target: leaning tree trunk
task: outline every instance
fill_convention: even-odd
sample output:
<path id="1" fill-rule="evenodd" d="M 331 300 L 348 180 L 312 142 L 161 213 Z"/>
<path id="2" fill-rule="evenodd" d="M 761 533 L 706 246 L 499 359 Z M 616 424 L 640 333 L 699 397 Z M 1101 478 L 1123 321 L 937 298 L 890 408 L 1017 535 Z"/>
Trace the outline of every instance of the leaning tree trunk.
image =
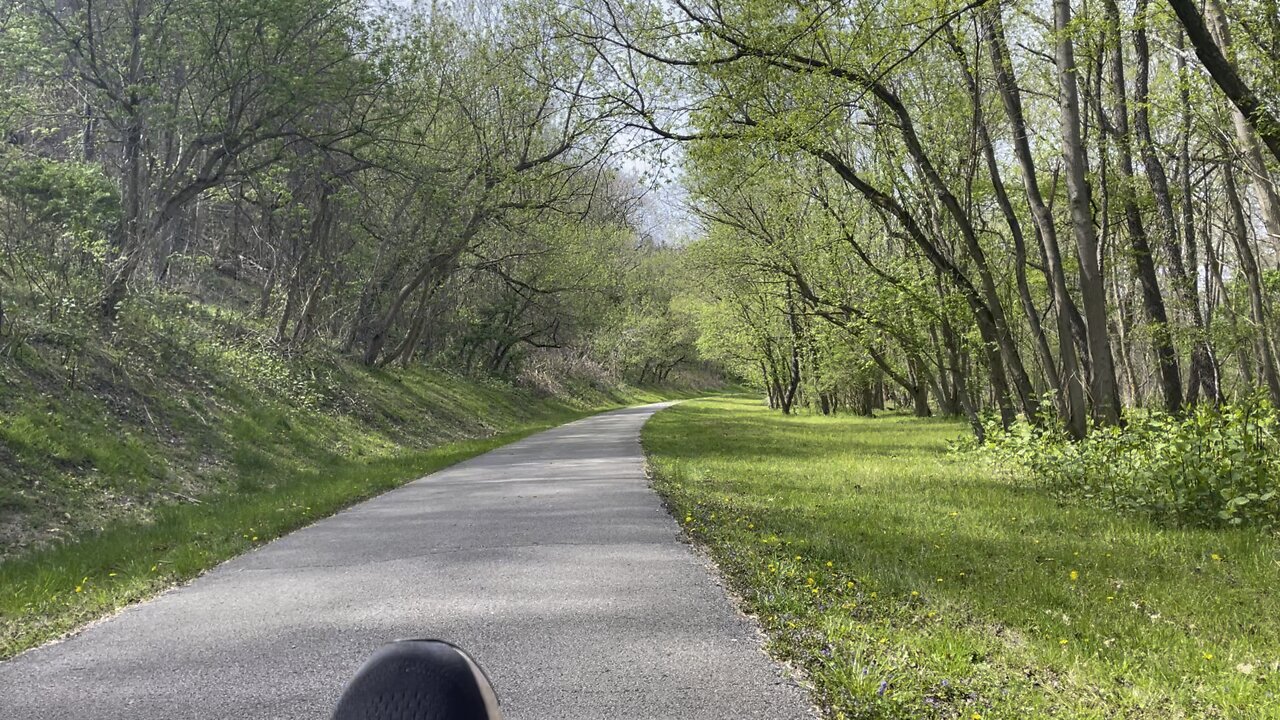
<path id="1" fill-rule="evenodd" d="M 1001 416 L 1002 425 L 1008 427 L 1016 418 L 1001 351 L 1002 341 L 993 313 L 981 294 L 962 270 L 946 256 L 926 233 L 914 216 L 905 207 L 889 194 L 869 183 L 859 175 L 834 152 L 820 150 L 811 152 L 837 172 L 844 181 L 854 188 L 875 206 L 883 210 L 899 222 L 909 238 L 922 252 L 933 267 L 956 286 L 968 305 L 983 341 L 982 345 L 987 361 L 989 381 Z"/>
<path id="2" fill-rule="evenodd" d="M 1197 54 L 1210 76 L 1232 103 L 1233 113 L 1260 136 L 1274 158 L 1280 162 L 1280 120 L 1275 117 L 1252 89 L 1240 78 L 1231 48 L 1231 41 L 1225 14 L 1219 0 L 1206 0 L 1205 7 L 1208 17 L 1208 28 L 1193 0 L 1169 0 Z M 1252 142 L 1256 148 L 1257 136 Z"/>
<path id="3" fill-rule="evenodd" d="M 1039 185 L 1020 95 L 1007 47 L 998 7 L 991 7 L 983 10 L 981 28 L 991 56 L 995 77 L 1007 115 L 1013 127 L 1014 150 L 1022 171 L 1024 187 L 1045 261 L 1047 281 L 1053 296 L 1057 327 L 1059 356 L 1062 366 L 1061 377 L 1064 388 L 1068 430 L 1075 438 L 1083 438 L 1086 429 L 1085 376 L 1080 364 L 1075 341 L 1087 348 L 1087 333 L 1067 285 L 1054 218 L 1044 199 Z"/>
<path id="4" fill-rule="evenodd" d="M 885 86 L 877 82 L 869 84 L 868 89 L 894 112 L 908 153 L 949 215 L 958 227 L 967 252 L 977 270 L 985 310 L 981 322 L 989 322 L 989 331 L 994 340 L 1025 415 L 1033 420 L 1038 415 L 1039 399 L 1035 393 L 1009 328 L 998 288 L 970 217 L 941 177 L 917 136 L 912 118 L 901 100 Z"/>
<path id="5" fill-rule="evenodd" d="M 1248 116 L 1237 107 L 1233 106 L 1231 111 L 1234 131 L 1244 164 L 1251 177 L 1251 186 L 1262 215 L 1263 224 L 1272 243 L 1280 241 L 1280 198 L 1273 183 L 1256 134 Z M 1232 42 L 1224 11 L 1217 0 L 1208 0 L 1206 6 L 1209 16 L 1211 30 L 1230 61 L 1232 56 Z"/>
<path id="6" fill-rule="evenodd" d="M 1014 266 L 1016 285 L 1024 316 L 1029 326 L 1040 361 L 1043 377 L 1054 393 L 1060 417 L 1069 420 L 1071 413 L 1059 373 L 1028 283 L 1027 274 L 1027 250 L 1022 225 L 1012 205 L 1002 178 L 987 123 L 982 111 L 982 96 L 977 80 L 968 69 L 967 60 L 953 34 L 949 33 L 948 38 L 959 62 L 959 66 L 970 92 L 974 127 L 977 143 L 981 148 L 998 205 L 1005 219 L 1014 247 Z M 1028 418 L 1036 422 L 1035 416 Z"/>

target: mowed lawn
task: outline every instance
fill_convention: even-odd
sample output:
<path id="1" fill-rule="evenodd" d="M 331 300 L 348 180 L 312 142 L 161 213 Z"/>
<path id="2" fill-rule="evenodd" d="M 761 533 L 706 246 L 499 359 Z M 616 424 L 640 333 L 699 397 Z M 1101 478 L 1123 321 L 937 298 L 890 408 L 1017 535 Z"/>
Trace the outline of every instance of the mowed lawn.
<path id="1" fill-rule="evenodd" d="M 1049 493 L 1002 475 L 981 461 L 948 451 L 949 442 L 967 433 L 960 423 L 899 417 L 784 417 L 751 398 L 691 401 L 659 413 L 643 431 L 657 487 L 694 540 L 706 545 L 769 635 L 769 651 L 804 670 L 829 718 L 1243 718 L 1280 718 L 1280 544 L 1275 536 L 1255 531 L 1207 531 L 1160 527 L 1145 519 L 1057 501 Z"/>

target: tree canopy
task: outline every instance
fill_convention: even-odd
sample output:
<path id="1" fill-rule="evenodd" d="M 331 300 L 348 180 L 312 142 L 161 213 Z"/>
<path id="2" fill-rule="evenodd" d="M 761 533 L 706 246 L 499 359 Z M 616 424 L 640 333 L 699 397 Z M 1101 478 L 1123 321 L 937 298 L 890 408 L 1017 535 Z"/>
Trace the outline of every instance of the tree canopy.
<path id="1" fill-rule="evenodd" d="M 762 389 L 776 408 L 868 412 L 888 402 L 924 413 L 965 415 L 980 435 L 984 417 L 1059 422 L 1078 438 L 1092 425 L 1120 423 L 1124 407 L 1184 408 L 1265 394 L 1280 404 L 1275 307 L 1280 285 L 1280 199 L 1276 192 L 1279 21 L 1274 2 L 856 0 L 584 0 L 548 7 L 535 3 L 204 2 L 200 0 L 21 0 L 0 13 L 0 177 L 0 329 L 10 346 L 113 333 L 150 293 L 182 293 L 227 304 L 265 341 L 287 353 L 323 346 L 375 365 L 433 362 L 510 375 L 533 359 L 588 363 L 642 381 L 665 379 L 675 368 L 704 362 Z M 656 241 L 645 232 L 655 174 L 680 183 L 692 236 Z"/>

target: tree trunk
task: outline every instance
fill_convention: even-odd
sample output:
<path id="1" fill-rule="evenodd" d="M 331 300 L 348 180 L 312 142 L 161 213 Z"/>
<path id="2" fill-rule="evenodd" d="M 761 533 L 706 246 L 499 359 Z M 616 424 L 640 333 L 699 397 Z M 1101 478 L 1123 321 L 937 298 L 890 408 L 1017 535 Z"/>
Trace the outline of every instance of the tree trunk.
<path id="1" fill-rule="evenodd" d="M 801 382 L 801 358 L 800 354 L 801 330 L 790 284 L 787 288 L 787 306 L 786 311 L 791 337 L 788 370 L 789 374 L 788 385 L 780 400 L 781 408 L 784 414 L 790 414 Z"/>
<path id="2" fill-rule="evenodd" d="M 1273 404 L 1280 408 L 1280 376 L 1272 350 L 1261 271 L 1257 258 L 1250 243 L 1247 225 L 1232 169 L 1228 166 L 1223 168 L 1224 187 L 1230 208 L 1232 229 L 1229 233 L 1235 246 L 1240 263 L 1240 269 L 1246 280 L 1250 302 L 1250 313 L 1254 328 L 1254 342 L 1259 358 L 1260 371 L 1269 391 Z"/>
<path id="3" fill-rule="evenodd" d="M 1080 267 L 1080 282 L 1092 374 L 1090 385 L 1093 403 L 1093 416 L 1096 422 L 1111 425 L 1120 424 L 1120 411 L 1115 372 L 1107 326 L 1106 292 L 1099 261 L 1099 245 L 1091 211 L 1091 192 L 1086 175 L 1086 162 L 1081 134 L 1080 107 L 1076 77 L 1077 69 L 1070 32 L 1071 18 L 1070 0 L 1053 0 L 1055 33 L 1057 37 L 1055 55 L 1060 91 L 1061 124 L 1069 208 Z"/>
<path id="4" fill-rule="evenodd" d="M 1061 380 L 1064 391 L 1064 402 L 1068 410 L 1065 418 L 1070 435 L 1078 439 L 1084 437 L 1086 428 L 1085 376 L 1080 367 L 1075 342 L 1078 337 L 1083 345 L 1087 334 L 1066 282 L 1055 223 L 1051 211 L 1045 203 L 1038 182 L 1019 91 L 1008 51 L 998 6 L 982 10 L 981 27 L 990 52 L 996 81 L 1005 109 L 1013 128 L 1014 151 L 1022 171 L 1024 188 L 1036 227 L 1046 267 L 1046 280 L 1052 292 L 1057 323 L 1059 359 L 1062 365 Z"/>
<path id="5" fill-rule="evenodd" d="M 900 99 L 881 84 L 872 83 L 870 90 L 894 112 L 899 121 L 899 126 L 908 152 L 949 215 L 959 228 L 968 254 L 977 270 L 985 309 L 983 321 L 989 323 L 989 331 L 1002 358 L 1002 373 L 1006 368 L 1021 406 L 1029 419 L 1038 416 L 1039 400 L 1028 377 L 1019 352 L 1010 332 L 997 285 L 970 218 L 940 176 L 916 135 L 912 118 Z"/>
<path id="6" fill-rule="evenodd" d="M 1210 308 L 1213 307 L 1213 297 L 1226 292 L 1226 283 L 1223 276 L 1219 250 L 1215 248 L 1212 232 L 1205 232 L 1205 238 L 1207 274 L 1205 285 L 1205 296 Z M 1248 345 L 1237 348 L 1236 356 L 1244 386 L 1252 389 L 1255 385 L 1255 367 L 1259 362 L 1248 349 Z M 1232 337 L 1237 338 L 1243 337 L 1239 314 L 1229 300 L 1223 304 Z M 1207 321 L 1212 318 L 1212 311 L 1206 314 Z M 1222 236 L 1228 235 L 1230 231 L 1222 230 Z"/>
<path id="7" fill-rule="evenodd" d="M 1138 0 L 1135 12 L 1134 44 L 1135 48 L 1135 94 L 1134 125 L 1139 149 L 1155 198 L 1160 221 L 1157 234 L 1167 256 L 1169 275 L 1182 311 L 1190 318 L 1194 334 L 1189 391 L 1194 396 L 1198 387 L 1204 387 L 1211 400 L 1217 401 L 1216 386 L 1210 379 L 1213 352 L 1206 334 L 1195 278 L 1188 273 L 1178 239 L 1178 223 L 1175 217 L 1167 176 L 1152 139 L 1149 118 L 1149 71 L 1150 61 L 1146 27 L 1147 19 L 1147 0 Z M 1118 23 L 1118 11 L 1113 0 L 1108 0 L 1108 7 Z M 1115 37 L 1118 44 L 1120 34 L 1116 31 Z"/>
<path id="8" fill-rule="evenodd" d="M 117 317 L 121 303 L 127 295 L 129 281 L 142 259 L 144 236 L 142 202 L 143 169 L 142 157 L 144 128 L 139 83 L 141 79 L 143 2 L 133 2 L 130 13 L 130 54 L 124 80 L 128 96 L 125 105 L 126 124 L 122 140 L 122 162 L 124 176 L 122 186 L 122 218 L 114 241 L 108 249 L 107 271 L 98 309 L 100 319 L 107 325 L 112 324 Z"/>
<path id="9" fill-rule="evenodd" d="M 927 384 L 918 382 L 915 386 L 911 394 L 913 409 L 913 414 L 915 417 L 926 418 L 932 416 L 932 412 L 929 402 L 929 390 Z"/>
<path id="10" fill-rule="evenodd" d="M 1011 203 L 999 169 L 988 127 L 982 111 L 982 100 L 980 88 L 975 77 L 969 72 L 964 54 L 954 36 L 949 32 L 948 38 L 958 58 L 961 71 L 965 78 L 970 92 L 974 126 L 997 201 L 1009 229 L 1014 248 L 1014 269 L 1018 295 L 1039 357 L 1043 375 L 1057 400 L 1059 414 L 1064 420 L 1069 419 L 1071 412 L 1054 358 L 1041 323 L 1041 319 L 1032 297 L 1026 274 L 1027 258 L 1026 245 L 1021 223 Z M 1036 417 L 1030 415 L 1029 420 L 1036 421 Z"/>
<path id="11" fill-rule="evenodd" d="M 97 123 L 97 119 L 94 114 L 94 108 L 87 100 L 83 105 L 83 127 L 81 141 L 81 155 L 84 163 L 95 163 L 97 156 L 95 134 Z"/>
<path id="12" fill-rule="evenodd" d="M 1103 0 L 1107 22 L 1107 37 L 1111 48 L 1109 65 L 1113 108 L 1109 131 L 1115 137 L 1121 186 L 1120 192 L 1133 265 L 1142 291 L 1143 309 L 1150 325 L 1151 341 L 1158 365 L 1165 410 L 1172 414 L 1180 413 L 1183 404 L 1182 379 L 1163 295 L 1160 288 L 1146 229 L 1137 203 L 1131 138 L 1129 130 L 1128 108 L 1122 39 L 1119 30 L 1120 16 L 1114 0 Z"/>
<path id="13" fill-rule="evenodd" d="M 109 324 L 116 319 L 120 305 L 127 293 L 127 284 L 141 260 L 143 223 L 141 202 L 142 186 L 142 120 L 134 116 L 125 130 L 122 144 L 124 179 L 121 198 L 123 214 L 108 250 L 104 287 L 99 300 L 99 316 Z"/>

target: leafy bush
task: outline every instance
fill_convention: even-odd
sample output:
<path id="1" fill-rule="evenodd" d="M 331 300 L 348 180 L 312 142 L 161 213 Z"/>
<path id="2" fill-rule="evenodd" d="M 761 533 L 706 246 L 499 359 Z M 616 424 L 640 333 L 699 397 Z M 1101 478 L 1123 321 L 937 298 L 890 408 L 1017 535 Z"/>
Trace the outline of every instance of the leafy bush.
<path id="1" fill-rule="evenodd" d="M 1054 492 L 1116 509 L 1145 512 L 1186 525 L 1204 526 L 1249 525 L 1275 528 L 1280 522 L 1280 435 L 1277 411 L 1264 399 L 1259 398 L 1221 407 L 1198 406 L 1181 417 L 1150 411 L 1127 413 L 1123 427 L 1096 427 L 1082 441 L 1072 441 L 1059 425 L 1021 423 L 1004 431 L 997 422 L 987 429 L 987 442 L 975 450 L 1019 474 L 1041 483 Z"/>

